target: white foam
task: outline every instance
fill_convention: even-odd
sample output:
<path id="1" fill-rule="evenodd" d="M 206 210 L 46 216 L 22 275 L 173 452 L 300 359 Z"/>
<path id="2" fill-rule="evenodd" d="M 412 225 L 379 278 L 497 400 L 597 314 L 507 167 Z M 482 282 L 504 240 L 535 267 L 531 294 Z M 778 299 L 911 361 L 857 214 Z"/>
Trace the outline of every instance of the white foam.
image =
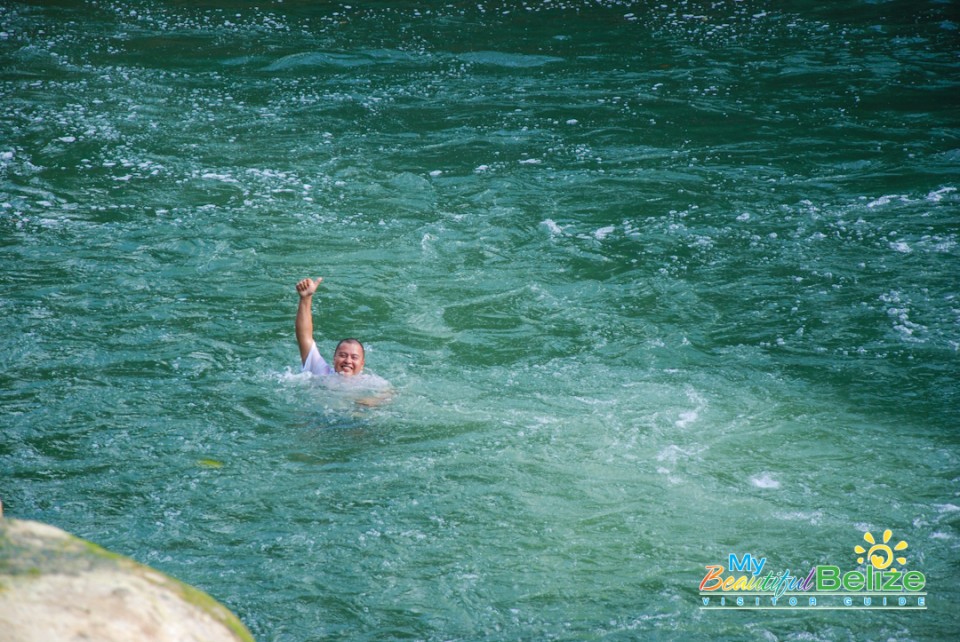
<path id="1" fill-rule="evenodd" d="M 212 172 L 208 172 L 201 175 L 201 178 L 211 180 L 219 180 L 224 182 L 233 183 L 238 183 L 237 179 L 225 174 L 220 174 Z"/>
<path id="2" fill-rule="evenodd" d="M 931 192 L 926 196 L 926 200 L 933 202 L 937 202 L 941 201 L 944 195 L 957 191 L 957 188 L 953 187 L 944 187 L 942 188 Z"/>
<path id="3" fill-rule="evenodd" d="M 602 240 L 615 230 L 615 226 L 605 226 L 595 231 L 593 235 L 598 240 Z"/>
<path id="4" fill-rule="evenodd" d="M 775 479 L 768 473 L 764 473 L 751 477 L 750 482 L 756 487 L 766 489 L 776 489 L 780 488 L 780 482 Z"/>
<path id="5" fill-rule="evenodd" d="M 786 512 L 781 512 L 776 514 L 777 517 L 785 521 L 803 521 L 808 522 L 813 525 L 819 525 L 822 521 L 823 513 L 819 510 L 809 512 L 798 511 Z"/>
<path id="6" fill-rule="evenodd" d="M 304 381 L 302 382 L 313 380 L 311 379 L 315 376 L 308 372 L 304 372 L 299 369 L 294 369 L 290 367 L 281 372 L 273 373 L 277 380 L 283 382 Z"/>
<path id="7" fill-rule="evenodd" d="M 884 195 L 874 200 L 867 204 L 867 208 L 874 208 L 886 205 L 890 203 L 895 199 L 902 201 L 906 201 L 906 197 L 902 195 Z"/>
<path id="8" fill-rule="evenodd" d="M 365 372 L 357 375 L 348 377 L 336 375 L 317 377 L 321 385 L 328 390 L 357 393 L 370 392 L 376 392 L 389 390 L 391 386 L 389 382 L 383 378 L 375 374 Z"/>
<path id="9" fill-rule="evenodd" d="M 906 254 L 912 253 L 912 249 L 907 243 L 902 241 L 894 242 L 889 244 L 890 248 L 898 252 Z"/>
<path id="10" fill-rule="evenodd" d="M 661 450 L 656 457 L 657 461 L 670 463 L 671 464 L 676 464 L 679 458 L 687 459 L 692 453 L 684 450 L 676 445 L 669 445 Z"/>
<path id="11" fill-rule="evenodd" d="M 546 219 L 540 224 L 546 226 L 552 235 L 562 235 L 563 231 L 561 227 L 555 222 L 551 219 Z"/>
<path id="12" fill-rule="evenodd" d="M 685 411 L 680 413 L 680 417 L 675 423 L 676 428 L 685 428 L 692 423 L 697 420 L 698 416 L 698 412 L 694 410 Z"/>

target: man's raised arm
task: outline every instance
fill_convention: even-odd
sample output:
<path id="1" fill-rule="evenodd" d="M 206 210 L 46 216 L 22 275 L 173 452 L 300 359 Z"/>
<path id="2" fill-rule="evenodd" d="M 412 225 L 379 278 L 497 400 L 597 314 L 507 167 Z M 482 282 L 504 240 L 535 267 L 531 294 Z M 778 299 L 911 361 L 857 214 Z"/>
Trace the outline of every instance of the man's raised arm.
<path id="1" fill-rule="evenodd" d="M 296 334 L 301 356 L 301 363 L 305 362 L 314 342 L 313 333 L 312 304 L 312 298 L 323 277 L 319 277 L 315 280 L 306 277 L 295 285 L 300 298 L 295 323 Z"/>

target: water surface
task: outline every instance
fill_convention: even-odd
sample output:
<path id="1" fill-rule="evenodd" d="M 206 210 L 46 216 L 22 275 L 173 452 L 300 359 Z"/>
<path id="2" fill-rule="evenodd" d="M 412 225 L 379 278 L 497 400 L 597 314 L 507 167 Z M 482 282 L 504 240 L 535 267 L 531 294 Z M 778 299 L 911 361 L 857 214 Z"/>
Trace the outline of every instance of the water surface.
<path id="1" fill-rule="evenodd" d="M 14 2 L 0 7 L 0 353 L 2 357 L 0 489 L 8 514 L 54 524 L 193 583 L 234 609 L 259 640 L 954 639 L 958 534 L 960 301 L 958 297 L 958 15 L 944 2 L 448 2 L 90 2 Z M 888 529 L 909 543 L 908 564 L 928 577 L 927 611 L 701 611 L 698 590 L 705 566 L 750 552 L 778 570 L 829 564 L 856 569 L 854 546 Z M 364 339 L 369 370 L 392 381 L 399 394 L 389 406 L 362 409 L 299 374 L 293 327 L 297 279 L 323 275 L 314 326 L 324 355 L 345 335 Z"/>

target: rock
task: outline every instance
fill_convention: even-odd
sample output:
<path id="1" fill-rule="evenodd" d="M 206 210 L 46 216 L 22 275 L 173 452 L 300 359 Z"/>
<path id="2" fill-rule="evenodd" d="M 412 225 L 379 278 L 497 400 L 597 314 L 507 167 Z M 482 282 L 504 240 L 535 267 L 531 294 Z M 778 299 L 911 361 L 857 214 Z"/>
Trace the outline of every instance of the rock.
<path id="1" fill-rule="evenodd" d="M 130 642 L 138 639 L 156 642 L 254 642 L 251 634 L 235 615 L 205 593 L 126 557 L 115 554 L 51 526 L 35 522 L 0 517 L 0 631 L 5 642 L 50 642 L 92 640 L 100 642 Z"/>

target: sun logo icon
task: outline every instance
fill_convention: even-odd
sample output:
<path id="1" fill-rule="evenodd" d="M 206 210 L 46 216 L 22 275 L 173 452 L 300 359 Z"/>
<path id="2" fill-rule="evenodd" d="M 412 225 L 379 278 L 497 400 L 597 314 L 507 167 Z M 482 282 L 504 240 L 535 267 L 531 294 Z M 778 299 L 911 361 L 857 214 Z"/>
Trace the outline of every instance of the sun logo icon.
<path id="1" fill-rule="evenodd" d="M 906 558 L 902 556 L 895 556 L 894 551 L 901 551 L 907 549 L 908 545 L 906 541 L 900 540 L 892 549 L 888 544 L 892 536 L 892 531 L 888 529 L 883 532 L 882 543 L 877 543 L 871 532 L 866 532 L 863 539 L 872 546 L 868 549 L 860 545 L 854 546 L 854 552 L 861 556 L 857 558 L 858 563 L 864 563 L 864 559 L 869 559 L 870 563 L 877 569 L 882 570 L 888 568 L 895 560 L 901 565 L 906 565 Z"/>

